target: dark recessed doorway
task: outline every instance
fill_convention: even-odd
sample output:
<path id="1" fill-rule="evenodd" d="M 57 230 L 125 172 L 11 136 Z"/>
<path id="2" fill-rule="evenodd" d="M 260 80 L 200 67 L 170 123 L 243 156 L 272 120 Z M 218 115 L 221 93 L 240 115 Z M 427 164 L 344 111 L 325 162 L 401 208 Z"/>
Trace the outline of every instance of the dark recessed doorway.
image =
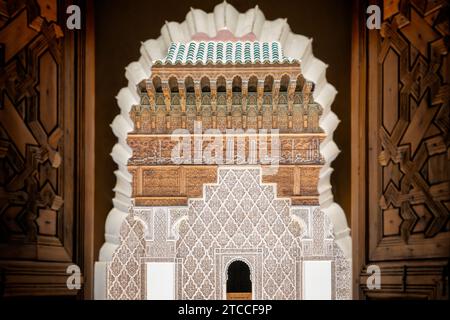
<path id="1" fill-rule="evenodd" d="M 250 269 L 248 265 L 242 261 L 238 260 L 231 263 L 228 268 L 227 273 L 227 300 L 252 300 L 252 285 L 250 277 Z"/>

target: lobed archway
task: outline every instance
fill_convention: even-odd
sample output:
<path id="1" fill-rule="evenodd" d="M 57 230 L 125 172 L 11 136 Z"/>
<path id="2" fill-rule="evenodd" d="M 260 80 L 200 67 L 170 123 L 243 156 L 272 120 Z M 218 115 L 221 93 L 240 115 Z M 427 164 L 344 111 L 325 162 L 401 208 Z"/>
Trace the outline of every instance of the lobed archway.
<path id="1" fill-rule="evenodd" d="M 340 121 L 330 108 L 337 92 L 326 80 L 326 64 L 312 55 L 312 39 L 293 33 L 285 20 L 279 19 L 272 21 L 267 21 L 258 6 L 241 14 L 232 6 L 225 2 L 216 6 L 212 13 L 206 13 L 201 10 L 193 9 L 188 13 L 183 23 L 168 22 L 162 27 L 160 38 L 144 41 L 140 49 L 141 55 L 140 59 L 127 66 L 125 75 L 128 80 L 128 86 L 120 90 L 117 96 L 118 104 L 121 111 L 114 120 L 111 127 L 118 140 L 112 151 L 111 155 L 119 167 L 115 173 L 117 181 L 114 191 L 113 208 L 108 215 L 105 225 L 105 242 L 100 250 L 99 259 L 95 267 L 95 299 L 106 298 L 106 268 L 120 242 L 120 229 L 132 203 L 131 176 L 127 169 L 127 162 L 131 155 L 131 150 L 127 144 L 127 134 L 132 131 L 133 123 L 129 115 L 130 108 L 139 102 L 139 97 L 135 89 L 142 80 L 150 77 L 151 67 L 154 60 L 163 58 L 171 42 L 186 42 L 197 39 L 227 40 L 231 39 L 277 41 L 281 43 L 286 56 L 301 60 L 304 77 L 315 84 L 314 98 L 323 108 L 323 113 L 320 119 L 320 125 L 328 136 L 319 147 L 326 162 L 321 171 L 318 188 L 320 195 L 320 208 L 330 219 L 334 227 L 333 233 L 336 241 L 347 259 L 351 260 L 351 237 L 345 214 L 340 206 L 334 202 L 330 179 L 333 170 L 331 164 L 339 153 L 339 149 L 333 140 L 333 133 Z M 252 84 L 249 80 L 249 91 Z"/>

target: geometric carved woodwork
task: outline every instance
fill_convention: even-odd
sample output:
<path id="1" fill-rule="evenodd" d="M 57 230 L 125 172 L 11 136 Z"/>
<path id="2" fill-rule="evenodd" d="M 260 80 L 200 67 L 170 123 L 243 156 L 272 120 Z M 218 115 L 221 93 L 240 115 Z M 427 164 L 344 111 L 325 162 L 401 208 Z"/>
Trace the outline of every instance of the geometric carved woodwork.
<path id="1" fill-rule="evenodd" d="M 76 105 L 70 98 L 75 87 L 71 70 L 76 65 L 68 52 L 73 49 L 73 36 L 70 41 L 63 32 L 65 20 L 57 20 L 58 13 L 66 10 L 65 3 L 54 0 L 34 1 L 1 1 L 0 6 L 0 212 L 0 270 L 2 274 L 0 295 L 76 295 L 78 290 L 68 290 L 66 284 L 67 277 L 66 268 L 77 261 L 75 225 L 78 221 L 75 211 L 75 190 L 74 176 L 76 168 L 75 155 L 75 111 Z"/>
<path id="2" fill-rule="evenodd" d="M 383 22 L 380 30 L 368 30 L 367 60 L 368 70 L 367 97 L 368 105 L 367 111 L 368 125 L 367 129 L 368 147 L 367 151 L 368 227 L 365 234 L 368 239 L 368 258 L 366 265 L 374 263 L 380 266 L 383 280 L 383 269 L 385 273 L 385 287 L 380 290 L 368 290 L 366 286 L 366 266 L 361 271 L 360 286 L 365 297 L 393 297 L 406 296 L 420 298 L 438 298 L 448 295 L 448 259 L 450 251 L 450 187 L 449 162 L 450 158 L 449 119 L 450 104 L 449 47 L 448 38 L 450 34 L 448 18 L 449 1 L 385 1 Z M 418 260 L 436 258 L 435 262 Z"/>
<path id="3" fill-rule="evenodd" d="M 450 141 L 448 137 L 449 131 L 450 89 L 447 64 L 448 58 L 448 45 L 444 41 L 444 37 L 448 35 L 448 21 L 440 21 L 440 12 L 443 6 L 428 5 L 415 2 L 383 23 L 380 33 L 381 37 L 378 55 L 378 62 L 381 69 L 383 82 L 382 87 L 381 111 L 382 117 L 378 126 L 378 137 L 381 148 L 378 154 L 379 171 L 382 175 L 381 194 L 379 201 L 382 216 L 389 212 L 398 216 L 397 223 L 398 235 L 406 244 L 413 234 L 421 234 L 425 238 L 431 238 L 442 232 L 450 232 L 448 224 L 450 213 L 450 186 L 448 167 Z"/>

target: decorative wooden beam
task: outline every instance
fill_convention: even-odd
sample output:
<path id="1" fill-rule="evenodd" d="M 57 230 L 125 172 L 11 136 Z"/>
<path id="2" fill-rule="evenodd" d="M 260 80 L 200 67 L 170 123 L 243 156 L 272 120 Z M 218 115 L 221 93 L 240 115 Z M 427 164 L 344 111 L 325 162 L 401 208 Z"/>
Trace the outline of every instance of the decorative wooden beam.
<path id="1" fill-rule="evenodd" d="M 226 96 L 227 114 L 227 128 L 231 128 L 232 127 L 231 122 L 232 102 L 232 80 L 227 79 L 226 82 Z"/>
<path id="2" fill-rule="evenodd" d="M 162 81 L 162 91 L 163 89 L 164 100 L 166 108 L 166 112 L 169 113 L 171 108 L 171 91 L 167 80 L 163 80 L 165 81 Z"/>
<path id="3" fill-rule="evenodd" d="M 272 90 L 272 128 L 277 128 L 278 126 L 278 106 L 279 96 L 281 81 L 279 80 L 274 80 L 274 82 Z"/>
<path id="4" fill-rule="evenodd" d="M 264 79 L 259 79 L 257 85 L 257 104 L 258 108 L 257 125 L 258 129 L 261 128 L 262 128 L 262 108 L 264 89 Z"/>
<path id="5" fill-rule="evenodd" d="M 293 194 L 295 196 L 300 196 L 301 194 L 301 168 L 300 166 L 296 166 L 295 165 L 293 174 L 294 174 Z"/>
<path id="6" fill-rule="evenodd" d="M 302 125 L 303 130 L 307 130 L 310 126 L 309 105 L 311 100 L 313 83 L 309 81 L 305 81 L 302 91 L 302 95 L 303 113 L 303 127 Z"/>
<path id="7" fill-rule="evenodd" d="M 181 112 L 182 112 L 181 119 L 181 126 L 184 130 L 186 127 L 186 90 L 185 83 L 183 78 L 179 78 L 178 81 L 178 89 L 180 98 Z"/>
<path id="8" fill-rule="evenodd" d="M 196 119 L 197 121 L 201 121 L 201 108 L 202 92 L 201 83 L 200 85 L 200 80 L 194 80 L 195 101 L 196 105 Z"/>
<path id="9" fill-rule="evenodd" d="M 312 82 L 308 81 L 307 80 L 304 84 L 302 92 L 303 98 L 303 105 L 305 109 L 307 108 L 310 102 L 311 97 L 312 93 L 312 88 L 313 86 Z"/>
<path id="10" fill-rule="evenodd" d="M 146 83 L 146 88 L 147 94 L 149 98 L 151 119 L 150 118 L 151 124 L 151 130 L 154 130 L 156 127 L 156 119 L 155 114 L 156 110 L 155 91 L 155 89 L 152 81 L 151 80 L 147 80 Z"/>
<path id="11" fill-rule="evenodd" d="M 181 165 L 179 172 L 179 191 L 182 196 L 184 196 L 187 194 L 186 189 L 186 171 L 184 167 L 182 166 Z"/>
<path id="12" fill-rule="evenodd" d="M 137 188 L 136 193 L 137 191 L 137 196 L 142 196 L 143 194 L 143 184 L 142 180 L 143 172 L 142 173 L 143 169 L 142 166 L 138 166 L 140 167 L 137 167 L 137 172 L 135 176 L 136 180 L 136 184 Z"/>
<path id="13" fill-rule="evenodd" d="M 242 83 L 242 89 L 241 87 L 242 95 L 242 103 L 241 101 L 242 109 L 242 128 L 245 129 L 247 128 L 247 106 L 248 86 L 248 80 L 243 80 Z"/>
<path id="14" fill-rule="evenodd" d="M 166 127 L 167 130 L 170 130 L 171 104 L 171 92 L 170 87 L 168 83 L 168 80 L 163 80 L 162 83 L 162 87 L 164 98 L 165 105 L 166 109 L 166 113 L 165 117 Z"/>
<path id="15" fill-rule="evenodd" d="M 289 82 L 288 89 L 288 128 L 291 129 L 292 129 L 293 125 L 293 107 L 295 94 L 296 84 L 297 86 L 296 80 L 292 80 Z"/>
<path id="16" fill-rule="evenodd" d="M 212 80 L 211 78 L 210 83 L 211 96 L 212 116 L 212 128 L 217 128 L 217 81 L 216 79 Z"/>
<path id="17" fill-rule="evenodd" d="M 155 89 L 153 84 L 151 80 L 147 80 L 146 83 L 146 90 L 149 100 L 150 106 L 153 106 L 154 108 L 155 102 Z"/>

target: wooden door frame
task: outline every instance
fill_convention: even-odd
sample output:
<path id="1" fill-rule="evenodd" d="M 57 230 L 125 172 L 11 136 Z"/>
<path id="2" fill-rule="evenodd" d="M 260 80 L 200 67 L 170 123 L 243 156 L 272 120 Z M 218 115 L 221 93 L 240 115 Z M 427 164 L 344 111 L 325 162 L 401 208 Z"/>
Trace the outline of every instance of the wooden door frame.
<path id="1" fill-rule="evenodd" d="M 78 146 L 78 153 L 80 168 L 79 184 L 81 189 L 79 208 L 82 219 L 80 225 L 81 228 L 77 234 L 83 253 L 80 259 L 84 277 L 82 294 L 81 298 L 88 299 L 93 299 L 94 275 L 94 223 L 95 191 L 95 36 L 94 13 L 94 1 L 84 0 L 83 4 L 85 12 L 84 17 L 85 21 L 80 40 L 79 53 L 82 60 L 77 64 L 77 71 L 79 75 L 77 87 L 81 98 L 79 123 L 77 123 L 80 129 L 80 143 Z"/>
<path id="2" fill-rule="evenodd" d="M 369 32 L 365 26 L 365 9 L 368 5 L 366 0 L 353 0 L 352 9 L 352 36 L 351 69 L 351 226 L 352 242 L 353 298 L 358 299 L 362 298 L 360 291 L 360 272 L 365 264 L 366 248 L 365 238 L 366 222 L 366 218 L 365 213 L 367 208 L 366 197 L 366 182 L 367 172 L 366 145 L 367 141 L 366 132 L 367 116 L 366 112 L 367 94 L 366 90 L 367 78 L 367 32 Z M 377 32 L 376 29 L 371 32 Z"/>
<path id="3" fill-rule="evenodd" d="M 87 0 L 69 0 L 65 2 L 66 7 L 73 2 L 81 7 L 81 30 L 65 30 L 67 37 L 74 37 L 73 46 L 75 81 L 74 88 L 75 102 L 77 144 L 75 152 L 77 176 L 73 177 L 76 188 L 74 211 L 77 216 L 78 223 L 74 226 L 74 239 L 77 243 L 77 251 L 74 256 L 83 276 L 82 287 L 78 294 L 78 299 L 93 299 L 94 279 L 94 225 L 95 191 L 95 39 L 94 6 L 93 1 Z"/>

